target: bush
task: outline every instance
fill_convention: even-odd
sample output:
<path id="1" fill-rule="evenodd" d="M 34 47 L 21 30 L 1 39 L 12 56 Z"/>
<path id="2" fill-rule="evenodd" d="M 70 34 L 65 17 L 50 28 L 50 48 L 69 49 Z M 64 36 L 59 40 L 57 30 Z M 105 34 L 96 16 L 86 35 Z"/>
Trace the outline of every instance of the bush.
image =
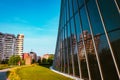
<path id="1" fill-rule="evenodd" d="M 11 56 L 8 62 L 9 65 L 18 65 L 18 62 L 22 61 L 21 60 L 20 56 L 16 55 L 12 55 L 14 56 Z"/>
<path id="2" fill-rule="evenodd" d="M 21 65 L 25 65 L 25 61 L 23 60 L 21 60 Z"/>

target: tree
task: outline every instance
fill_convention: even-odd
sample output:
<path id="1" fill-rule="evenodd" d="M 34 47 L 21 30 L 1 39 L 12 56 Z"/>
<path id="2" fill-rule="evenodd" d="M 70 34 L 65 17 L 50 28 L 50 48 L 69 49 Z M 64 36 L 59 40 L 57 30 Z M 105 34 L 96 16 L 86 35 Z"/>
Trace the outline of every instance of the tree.
<path id="1" fill-rule="evenodd" d="M 43 58 L 42 60 L 42 64 L 46 64 L 47 63 L 47 59 Z"/>
<path id="2" fill-rule="evenodd" d="M 48 61 L 49 64 L 52 64 L 53 62 L 54 56 L 55 55 L 51 54 L 47 61 Z"/>
<path id="3" fill-rule="evenodd" d="M 41 59 L 38 59 L 38 61 L 37 61 L 40 65 L 41 63 Z"/>
<path id="4" fill-rule="evenodd" d="M 50 57 L 49 58 L 53 60 L 54 58 L 54 54 L 50 54 Z"/>
<path id="5" fill-rule="evenodd" d="M 11 56 L 8 62 L 9 65 L 18 65 L 18 62 L 22 61 L 21 60 L 20 56 L 18 55 L 15 55 Z"/>
<path id="6" fill-rule="evenodd" d="M 21 60 L 21 65 L 25 65 L 25 60 Z"/>
<path id="7" fill-rule="evenodd" d="M 35 62 L 34 58 L 33 60 L 32 58 L 32 64 L 36 63 Z"/>
<path id="8" fill-rule="evenodd" d="M 52 58 L 48 58 L 47 62 L 51 65 L 53 63 L 53 59 Z"/>

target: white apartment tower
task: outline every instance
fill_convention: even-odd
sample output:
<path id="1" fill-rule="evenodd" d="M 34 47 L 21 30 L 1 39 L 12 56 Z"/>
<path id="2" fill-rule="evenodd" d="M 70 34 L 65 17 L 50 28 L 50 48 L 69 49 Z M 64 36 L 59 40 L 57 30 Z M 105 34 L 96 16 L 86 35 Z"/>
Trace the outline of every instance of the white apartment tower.
<path id="1" fill-rule="evenodd" d="M 19 34 L 17 35 L 16 44 L 16 55 L 20 55 L 18 56 L 22 57 L 23 49 L 24 36 L 23 34 Z"/>

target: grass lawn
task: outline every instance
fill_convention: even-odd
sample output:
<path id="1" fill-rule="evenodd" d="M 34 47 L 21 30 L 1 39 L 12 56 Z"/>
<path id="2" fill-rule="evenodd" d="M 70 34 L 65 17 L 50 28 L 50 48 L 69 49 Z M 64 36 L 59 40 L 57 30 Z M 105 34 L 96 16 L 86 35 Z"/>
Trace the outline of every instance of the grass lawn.
<path id="1" fill-rule="evenodd" d="M 50 70 L 48 68 L 36 65 L 31 65 L 33 66 L 29 66 L 19 67 L 11 70 L 11 71 L 8 76 L 9 79 L 12 80 L 73 80 L 71 79 L 66 77 L 53 72 Z"/>
<path id="2" fill-rule="evenodd" d="M 7 65 L 9 64 L 0 64 L 0 70 L 8 68 L 9 68 L 11 67 Z"/>
<path id="3" fill-rule="evenodd" d="M 0 64 L 0 70 L 4 69 L 17 67 L 19 65 L 14 65 L 10 66 L 7 64 Z"/>

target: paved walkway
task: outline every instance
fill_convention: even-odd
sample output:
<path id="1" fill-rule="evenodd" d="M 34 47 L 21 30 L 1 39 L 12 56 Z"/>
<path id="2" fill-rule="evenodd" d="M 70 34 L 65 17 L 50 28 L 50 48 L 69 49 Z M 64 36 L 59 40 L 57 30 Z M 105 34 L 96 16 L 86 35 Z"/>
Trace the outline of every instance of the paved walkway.
<path id="1" fill-rule="evenodd" d="M 0 80 L 7 80 L 7 76 L 6 72 L 11 69 L 2 69 L 4 70 L 0 70 Z"/>

